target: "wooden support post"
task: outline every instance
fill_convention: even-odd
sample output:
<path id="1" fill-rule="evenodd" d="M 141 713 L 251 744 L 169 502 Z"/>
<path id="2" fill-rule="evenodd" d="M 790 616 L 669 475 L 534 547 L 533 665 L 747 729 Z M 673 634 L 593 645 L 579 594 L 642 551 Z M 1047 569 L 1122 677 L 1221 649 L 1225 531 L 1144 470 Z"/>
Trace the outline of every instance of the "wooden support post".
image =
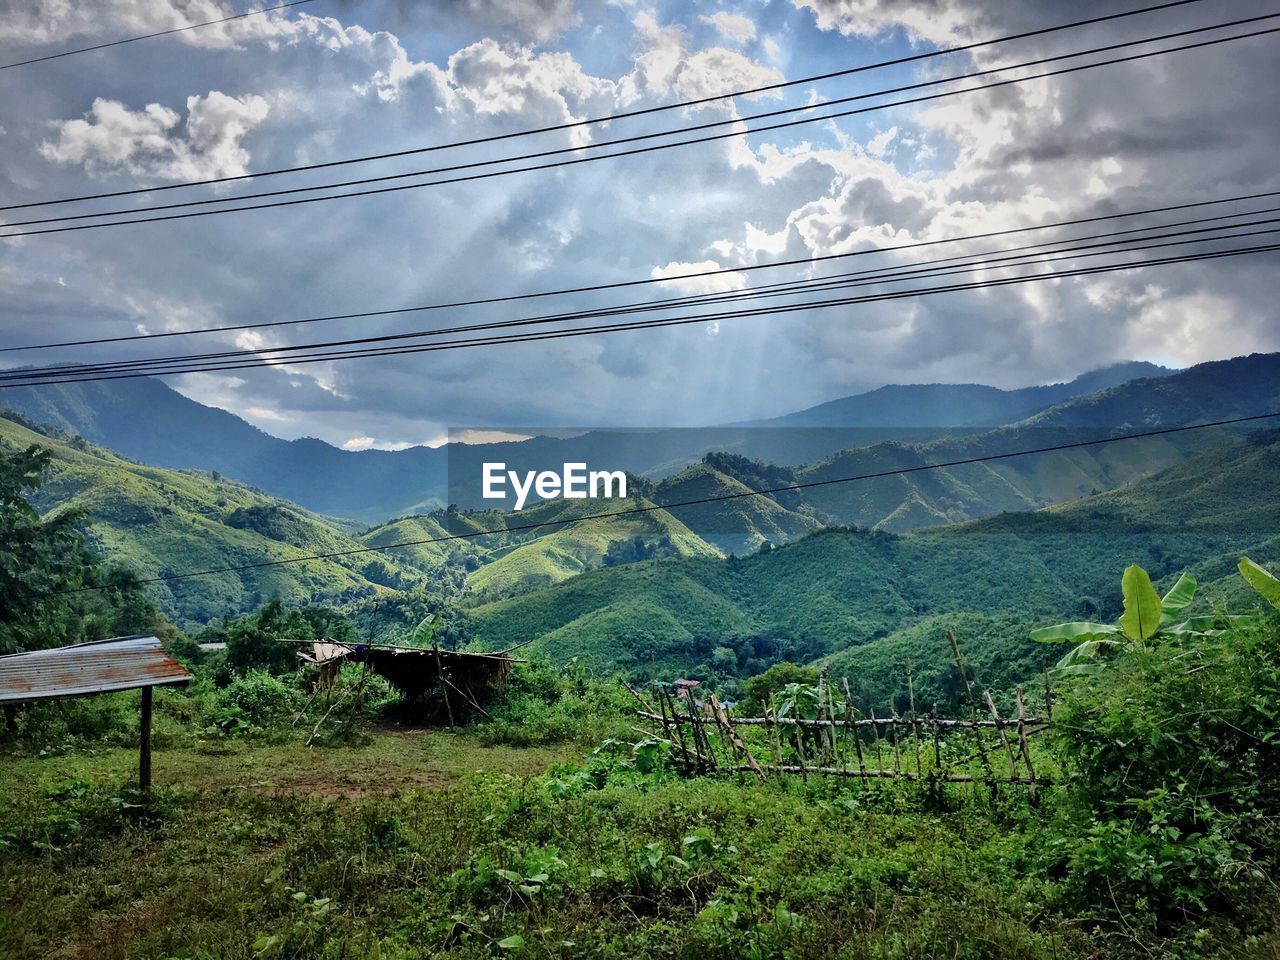
<path id="1" fill-rule="evenodd" d="M 448 691 L 445 685 L 445 679 L 444 670 L 437 643 L 433 644 L 433 648 L 438 675 L 438 685 L 443 695 L 450 727 L 455 726 L 455 722 Z"/>
<path id="2" fill-rule="evenodd" d="M 907 667 L 907 674 L 909 693 L 909 701 L 911 716 L 911 722 L 917 779 L 922 778 L 922 768 L 919 727 L 914 690 L 912 668 L 909 661 Z"/>
<path id="3" fill-rule="evenodd" d="M 899 719 L 895 707 L 893 710 L 892 721 L 890 725 L 894 755 L 895 767 L 895 773 L 899 775 L 902 771 L 901 753 L 898 729 L 898 723 Z"/>
<path id="4" fill-rule="evenodd" d="M 1009 759 L 1011 771 L 1009 779 L 1013 780 L 1017 779 L 1016 758 L 1004 728 L 1004 724 L 999 715 L 989 691 L 984 691 L 984 697 Z"/>
<path id="5" fill-rule="evenodd" d="M 848 725 L 848 732 L 853 738 L 856 760 L 859 773 L 864 786 L 867 782 L 866 769 L 858 730 L 854 725 L 854 715 L 851 696 L 847 678 L 842 681 L 845 698 L 846 718 Z"/>
<path id="6" fill-rule="evenodd" d="M 1019 685 L 1016 689 L 1016 704 L 1018 719 L 1018 734 L 1021 751 L 1029 779 L 1035 781 L 1035 773 L 1031 758 L 1026 730 L 1026 719 L 1023 695 L 1023 688 Z"/>
<path id="7" fill-rule="evenodd" d="M 969 704 L 970 718 L 975 725 L 972 732 L 975 746 L 984 770 L 990 782 L 994 776 L 989 757 L 980 731 L 976 725 L 978 721 L 977 702 L 967 671 L 967 665 L 961 653 L 954 630 L 948 629 L 947 634 L 955 662 L 965 686 L 967 699 Z"/>
<path id="8" fill-rule="evenodd" d="M 1045 718 L 1048 722 L 1052 723 L 1052 693 L 1049 674 L 1047 668 L 1043 675 L 1044 679 L 1045 699 Z"/>
<path id="9" fill-rule="evenodd" d="M 883 770 L 881 738 L 874 709 L 872 706 L 870 710 L 871 729 L 872 727 L 876 756 L 877 770 Z"/>
<path id="10" fill-rule="evenodd" d="M 139 777 L 140 790 L 146 796 L 150 796 L 152 781 L 152 768 L 151 739 L 153 704 L 153 687 L 147 686 L 142 688 L 140 730 Z"/>

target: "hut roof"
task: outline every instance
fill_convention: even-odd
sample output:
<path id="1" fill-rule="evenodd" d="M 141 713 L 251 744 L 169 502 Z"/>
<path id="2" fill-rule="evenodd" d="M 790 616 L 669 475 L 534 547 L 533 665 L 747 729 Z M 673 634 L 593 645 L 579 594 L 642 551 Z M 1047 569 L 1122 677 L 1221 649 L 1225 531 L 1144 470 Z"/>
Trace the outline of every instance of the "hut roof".
<path id="1" fill-rule="evenodd" d="M 186 683 L 192 677 L 180 664 L 165 653 L 161 641 L 154 636 L 131 636 L 56 648 L 0 656 L 0 702 L 15 702 L 69 697 L 143 687 Z"/>

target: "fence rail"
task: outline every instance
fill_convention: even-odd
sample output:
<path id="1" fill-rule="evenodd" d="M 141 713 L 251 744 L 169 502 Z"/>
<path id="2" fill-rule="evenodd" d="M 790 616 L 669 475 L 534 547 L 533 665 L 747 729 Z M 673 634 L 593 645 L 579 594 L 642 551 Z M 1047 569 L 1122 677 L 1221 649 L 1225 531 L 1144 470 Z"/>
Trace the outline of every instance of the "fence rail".
<path id="1" fill-rule="evenodd" d="M 969 719 L 945 718 L 918 712 L 910 667 L 907 672 L 909 711 L 901 716 L 894 707 L 879 717 L 873 708 L 864 718 L 854 712 L 847 679 L 840 682 L 841 695 L 823 667 L 817 687 L 816 710 L 811 699 L 807 712 L 816 716 L 780 716 L 777 707 L 767 705 L 764 716 L 733 717 L 713 695 L 700 703 L 690 690 L 678 690 L 668 683 L 653 683 L 650 700 L 631 689 L 641 706 L 638 716 L 650 724 L 655 737 L 667 745 L 674 760 L 688 773 L 750 773 L 764 783 L 770 775 L 855 778 L 863 781 L 894 779 L 933 783 L 1012 784 L 1033 786 L 1050 782 L 1036 771 L 1029 738 L 1052 727 L 1052 694 L 1046 678 L 1043 717 L 1027 715 L 1023 687 L 1016 688 L 1013 718 L 1002 717 L 989 691 L 977 693 L 953 634 L 947 633 L 968 701 Z"/>

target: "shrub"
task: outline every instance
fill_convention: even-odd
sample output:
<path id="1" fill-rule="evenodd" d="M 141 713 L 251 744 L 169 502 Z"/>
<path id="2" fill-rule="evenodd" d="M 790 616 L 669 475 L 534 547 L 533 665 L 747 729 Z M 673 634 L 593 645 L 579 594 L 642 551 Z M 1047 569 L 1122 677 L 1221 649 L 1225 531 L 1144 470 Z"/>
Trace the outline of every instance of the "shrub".
<path id="1" fill-rule="evenodd" d="M 238 711 L 245 722 L 255 727 L 268 728 L 287 722 L 302 706 L 302 696 L 296 685 L 273 675 L 260 668 L 235 679 L 219 693 L 217 703 L 220 708 Z"/>
<path id="2" fill-rule="evenodd" d="M 1193 638 L 1184 645 L 1165 644 L 1132 649 L 1100 672 L 1064 685 L 1065 697 L 1056 717 L 1057 739 L 1071 786 L 1070 809 L 1076 832 L 1067 841 L 1072 880 L 1085 902 L 1147 904 L 1159 926 L 1215 911 L 1246 912 L 1267 883 L 1280 849 L 1280 635 L 1275 618 L 1255 624 L 1234 626 L 1222 636 Z"/>

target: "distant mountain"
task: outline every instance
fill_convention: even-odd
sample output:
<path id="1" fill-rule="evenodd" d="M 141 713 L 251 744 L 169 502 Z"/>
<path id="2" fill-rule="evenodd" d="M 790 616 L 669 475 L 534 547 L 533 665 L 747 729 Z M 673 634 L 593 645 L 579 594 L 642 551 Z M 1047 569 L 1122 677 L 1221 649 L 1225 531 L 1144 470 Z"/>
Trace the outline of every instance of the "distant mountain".
<path id="1" fill-rule="evenodd" d="M 780 417 L 752 422 L 753 426 L 790 427 L 860 427 L 949 428 L 995 426 L 1022 419 L 1045 407 L 1134 380 L 1166 376 L 1173 372 L 1169 368 L 1133 360 L 1086 373 L 1068 382 L 1008 390 L 977 384 L 942 384 L 888 385 L 869 392 L 831 401 Z"/>
<path id="2" fill-rule="evenodd" d="M 977 386 L 890 387 L 813 410 L 852 403 L 856 410 L 842 417 L 806 411 L 756 426 L 637 430 L 597 430 L 566 438 L 540 437 L 521 443 L 415 447 L 399 451 L 345 451 L 311 437 L 290 441 L 271 436 L 230 413 L 194 402 L 158 380 L 147 379 L 61 384 L 4 390 L 0 402 L 35 421 L 60 426 L 141 462 L 163 467 L 216 471 L 316 511 L 375 523 L 456 503 L 474 508 L 494 505 L 479 500 L 480 465 L 486 461 L 506 461 L 513 470 L 586 461 L 660 480 L 699 462 L 708 451 L 724 451 L 769 462 L 797 466 L 818 461 L 838 451 L 890 440 L 917 444 L 1022 417 L 1055 401 L 1135 377 L 1163 372 L 1163 368 L 1137 362 L 1087 374 L 1069 384 L 1009 391 Z M 919 416 L 912 412 L 906 396 L 918 396 Z"/>
<path id="3" fill-rule="evenodd" d="M 1050 407 L 1024 421 L 1023 425 L 1033 428 L 1068 427 L 1107 427 L 1140 430 L 1271 412 L 1280 412 L 1280 353 L 1250 355 L 1199 364 L 1172 376 L 1130 382 Z"/>
<path id="4" fill-rule="evenodd" d="M 703 676 L 721 672 L 749 675 L 782 658 L 802 661 L 830 657 L 833 669 L 870 699 L 902 686 L 900 672 L 907 658 L 923 666 L 918 678 L 931 697 L 947 690 L 949 657 L 943 630 L 953 625 L 986 684 L 998 685 L 1024 680 L 1062 651 L 1035 646 L 1025 637 L 1029 627 L 1062 618 L 1109 618 L 1119 614 L 1119 575 L 1125 566 L 1138 561 L 1166 586 L 1183 569 L 1193 569 L 1207 586 L 1199 603 L 1206 612 L 1211 597 L 1234 589 L 1233 564 L 1242 552 L 1268 564 L 1280 560 L 1280 431 L 1234 436 L 1215 450 L 1119 489 L 1032 513 L 1010 514 L 898 536 L 854 530 L 829 530 L 738 560 L 665 560 L 584 574 L 554 587 L 470 609 L 467 632 L 479 646 L 501 647 L 533 638 L 533 649 L 560 660 L 577 655 L 599 670 Z"/>

